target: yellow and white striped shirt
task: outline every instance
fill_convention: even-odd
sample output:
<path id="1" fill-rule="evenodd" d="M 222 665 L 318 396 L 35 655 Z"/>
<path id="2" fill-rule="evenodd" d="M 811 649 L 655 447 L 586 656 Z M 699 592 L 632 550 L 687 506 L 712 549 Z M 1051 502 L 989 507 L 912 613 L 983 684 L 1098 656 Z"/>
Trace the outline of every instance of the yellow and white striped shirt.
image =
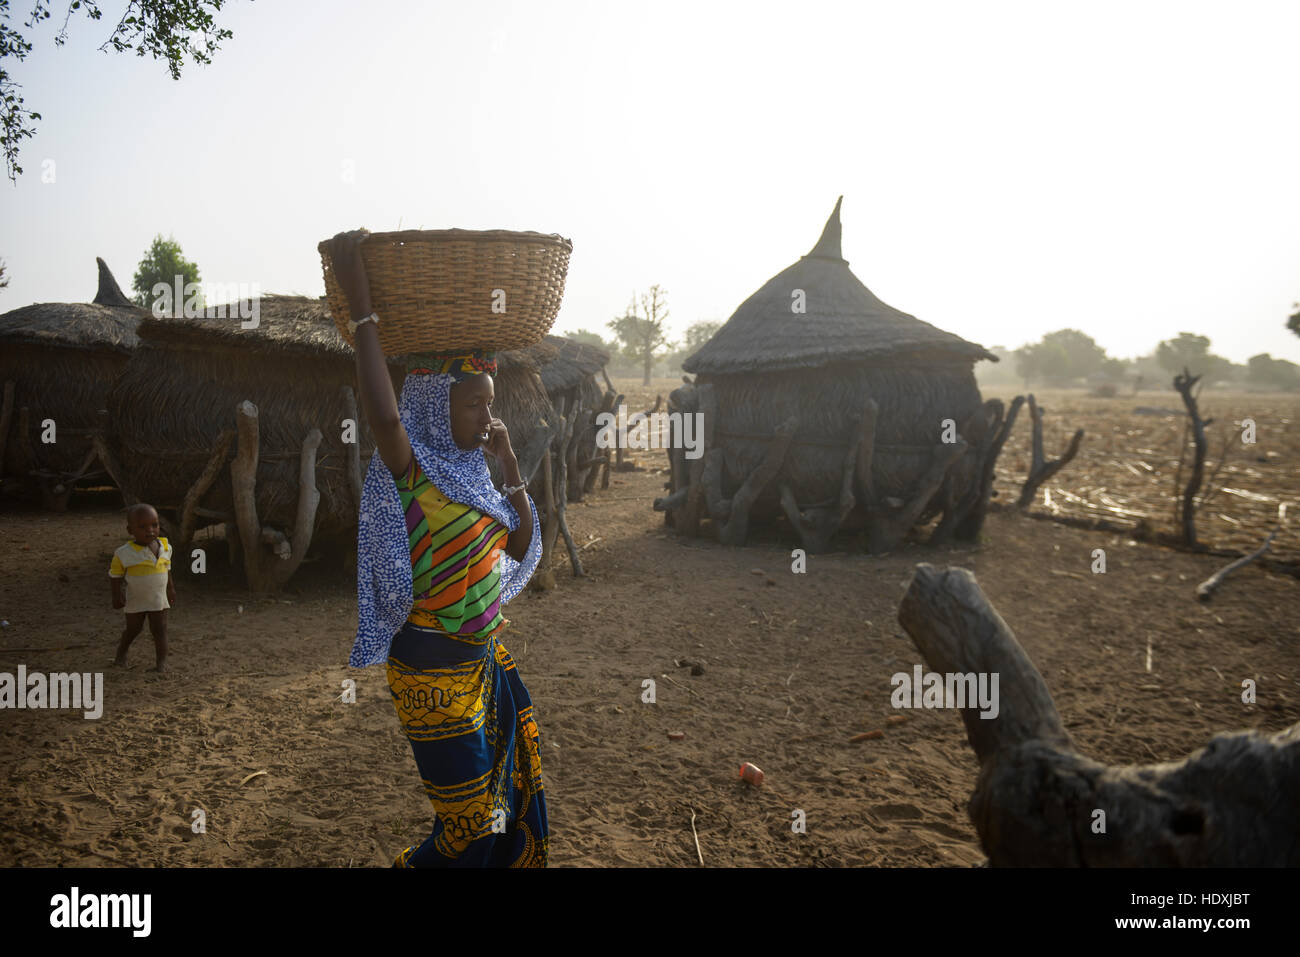
<path id="1" fill-rule="evenodd" d="M 156 558 L 149 546 L 140 545 L 131 540 L 115 551 L 109 573 L 110 578 L 124 578 L 126 591 L 126 613 L 162 610 L 170 608 L 166 591 L 173 551 L 165 537 L 159 537 L 159 553 Z"/>

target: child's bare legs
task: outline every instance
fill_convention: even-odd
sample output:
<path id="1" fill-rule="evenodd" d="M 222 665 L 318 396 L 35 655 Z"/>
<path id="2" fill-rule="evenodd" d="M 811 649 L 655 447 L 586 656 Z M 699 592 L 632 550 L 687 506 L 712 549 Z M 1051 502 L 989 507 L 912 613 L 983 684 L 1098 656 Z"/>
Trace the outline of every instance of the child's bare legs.
<path id="1" fill-rule="evenodd" d="M 151 611 L 147 613 L 151 632 L 154 641 L 156 654 L 156 667 L 152 670 L 164 673 L 167 651 L 166 633 L 167 629 L 167 610 Z"/>
<path id="2" fill-rule="evenodd" d="M 125 613 L 125 627 L 120 640 L 114 664 L 121 666 L 126 664 L 128 648 L 132 642 L 142 631 L 147 613 L 142 611 L 135 613 Z"/>

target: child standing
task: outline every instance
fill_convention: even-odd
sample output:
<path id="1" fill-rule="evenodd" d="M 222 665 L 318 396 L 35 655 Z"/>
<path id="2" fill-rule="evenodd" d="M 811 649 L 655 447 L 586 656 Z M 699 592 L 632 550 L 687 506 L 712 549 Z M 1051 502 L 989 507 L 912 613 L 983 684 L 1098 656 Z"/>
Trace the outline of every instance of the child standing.
<path id="1" fill-rule="evenodd" d="M 133 540 L 122 545 L 114 554 L 109 573 L 111 579 L 113 608 L 125 610 L 126 623 L 117 651 L 115 665 L 125 665 L 129 645 L 142 630 L 147 616 L 156 651 L 156 671 L 165 672 L 167 609 L 177 600 L 170 569 L 173 551 L 166 538 L 159 538 L 159 520 L 156 509 L 141 502 L 128 508 L 127 529 Z"/>

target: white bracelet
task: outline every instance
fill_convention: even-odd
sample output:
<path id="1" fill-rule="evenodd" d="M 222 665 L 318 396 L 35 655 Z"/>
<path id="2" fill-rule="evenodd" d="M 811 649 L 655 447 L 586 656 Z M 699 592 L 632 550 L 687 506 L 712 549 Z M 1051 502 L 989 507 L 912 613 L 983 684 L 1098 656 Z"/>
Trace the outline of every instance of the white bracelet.
<path id="1" fill-rule="evenodd" d="M 360 320 L 349 320 L 348 324 L 349 331 L 354 337 L 358 328 L 365 323 L 372 322 L 378 325 L 380 319 L 375 312 L 373 312 Z"/>
<path id="2" fill-rule="evenodd" d="M 527 482 L 526 480 L 518 486 L 514 487 L 503 485 L 501 491 L 506 494 L 510 495 L 523 490 L 527 487 Z"/>

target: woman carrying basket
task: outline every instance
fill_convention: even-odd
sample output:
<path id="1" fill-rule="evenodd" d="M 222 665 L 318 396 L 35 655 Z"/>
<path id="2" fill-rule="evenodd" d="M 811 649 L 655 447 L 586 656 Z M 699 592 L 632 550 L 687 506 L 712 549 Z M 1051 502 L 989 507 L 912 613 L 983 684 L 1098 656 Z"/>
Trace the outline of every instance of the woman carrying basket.
<path id="1" fill-rule="evenodd" d="M 399 403 L 395 395 L 380 343 L 360 248 L 366 230 L 338 234 L 328 243 L 333 272 L 350 305 L 362 404 L 377 444 L 364 483 L 358 533 L 358 629 L 349 664 L 357 668 L 385 661 L 392 698 L 437 817 L 430 836 L 398 853 L 394 866 L 546 866 L 548 854 L 548 826 L 540 763 L 540 738 L 529 695 L 498 635 L 508 623 L 500 608 L 523 589 L 538 564 L 541 549 L 536 509 L 526 490 L 505 424 L 491 415 L 496 364 L 491 354 L 421 355 L 411 360 Z M 493 486 L 484 455 L 495 457 L 505 478 L 501 492 Z"/>

